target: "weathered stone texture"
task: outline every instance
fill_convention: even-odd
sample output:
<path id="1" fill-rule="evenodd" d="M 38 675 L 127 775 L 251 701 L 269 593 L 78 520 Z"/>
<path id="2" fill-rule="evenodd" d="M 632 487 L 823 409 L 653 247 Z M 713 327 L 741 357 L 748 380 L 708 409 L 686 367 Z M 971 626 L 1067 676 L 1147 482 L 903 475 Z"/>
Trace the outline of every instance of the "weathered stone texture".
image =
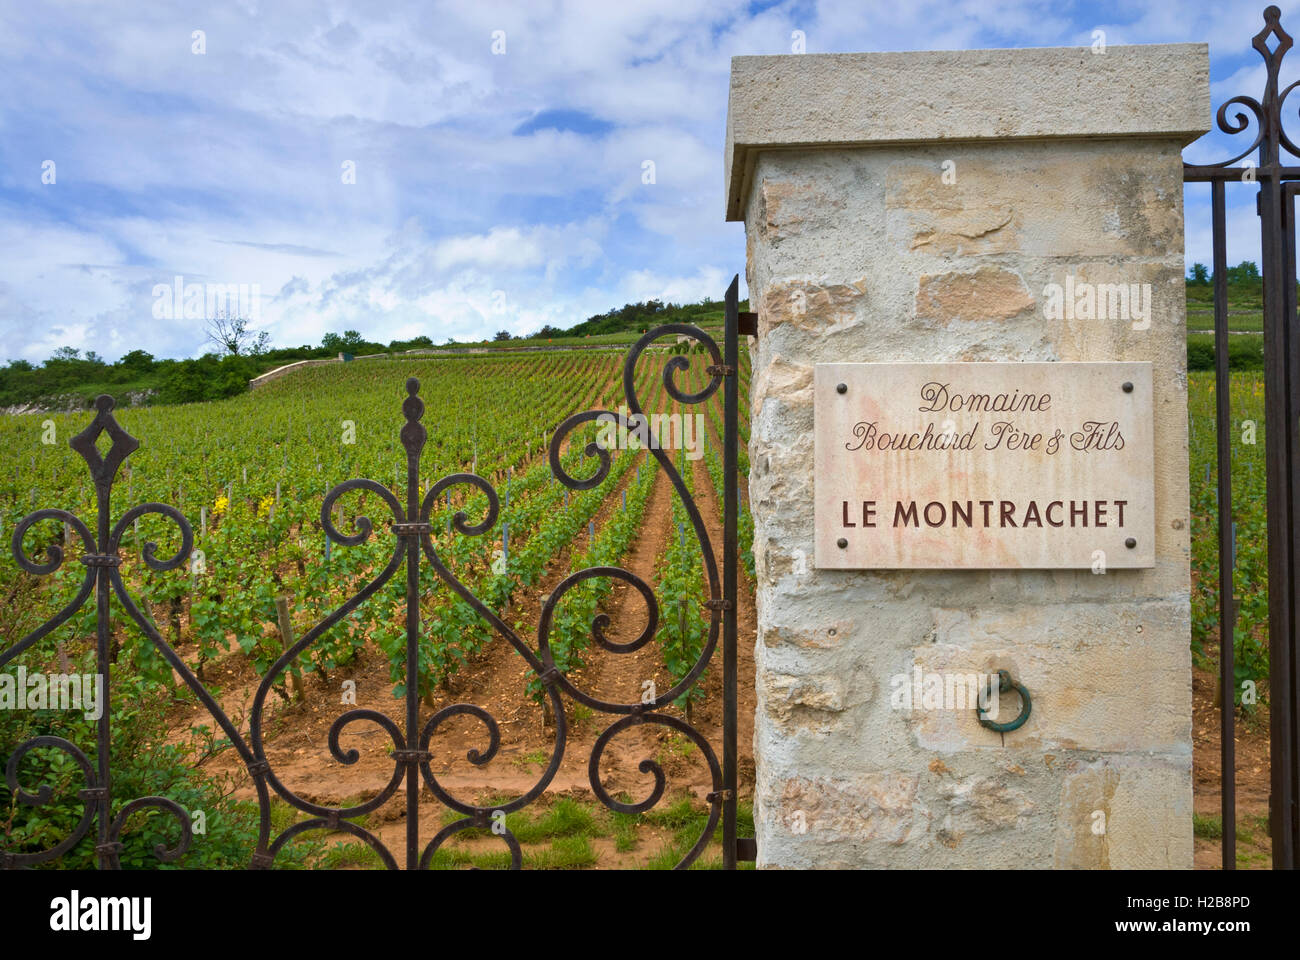
<path id="1" fill-rule="evenodd" d="M 758 607 L 755 813 L 761 867 L 880 866 L 1189 867 L 1191 794 L 1188 499 L 1181 146 L 1206 118 L 1149 117 L 1147 128 L 1087 131 L 1079 139 L 870 144 L 870 122 L 853 146 L 749 151 L 748 191 L 738 202 L 746 221 L 749 295 L 759 314 L 759 338 L 752 343 L 750 499 L 754 517 Z M 813 566 L 812 368 L 819 361 L 1144 360 L 1152 362 L 1155 394 L 1156 567 L 1119 571 L 818 571 Z M 902 709 L 893 702 L 897 676 L 923 672 L 986 672 L 1008 667 L 1035 697 L 1030 723 L 1004 738 L 977 725 L 973 710 Z M 1150 285 L 1150 312 L 1146 320 L 1064 318 L 1049 311 L 1050 290 L 1071 282 Z M 1164 64 L 1203 94 L 1202 47 L 1122 54 L 1127 63 Z M 746 67 L 742 84 L 764 84 L 781 71 L 765 63 Z M 1025 100 L 1036 109 L 1043 93 L 1029 88 Z"/>
<path id="2" fill-rule="evenodd" d="M 915 307 L 916 316 L 946 327 L 955 322 L 1010 319 L 1034 308 L 1035 303 L 1019 274 L 997 267 L 981 267 L 971 272 L 951 272 L 922 275 L 919 279 Z"/>
<path id="3" fill-rule="evenodd" d="M 1104 55 L 1095 55 L 1088 47 L 734 57 L 732 63 L 724 170 L 728 219 L 744 219 L 756 156 L 767 149 L 802 146 L 993 140 L 1155 136 L 1188 142 L 1207 130 L 1210 113 L 1208 47 L 1205 43 L 1109 47 Z"/>

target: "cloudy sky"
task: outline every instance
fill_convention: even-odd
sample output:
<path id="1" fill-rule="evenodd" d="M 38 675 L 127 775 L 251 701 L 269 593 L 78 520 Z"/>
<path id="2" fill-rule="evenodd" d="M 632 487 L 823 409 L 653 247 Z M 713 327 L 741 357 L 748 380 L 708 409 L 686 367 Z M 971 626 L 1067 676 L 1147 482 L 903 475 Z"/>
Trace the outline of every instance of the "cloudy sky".
<path id="1" fill-rule="evenodd" d="M 353 328 L 380 342 L 424 333 L 439 341 L 570 325 L 611 307 L 652 297 L 681 302 L 720 296 L 732 273 L 744 272 L 743 227 L 723 220 L 722 149 L 730 56 L 791 53 L 793 31 L 803 31 L 807 52 L 1086 45 L 1103 29 L 1108 44 L 1209 41 L 1214 105 L 1239 92 L 1260 96 L 1264 72 L 1249 40 L 1262 24 L 1262 2 L 1041 3 L 1016 0 L 768 2 L 702 2 L 695 0 L 488 3 L 256 0 L 196 3 L 0 2 L 0 359 L 43 359 L 61 345 L 94 350 L 111 359 L 140 346 L 159 356 L 192 356 L 203 352 L 202 322 L 154 318 L 155 286 L 174 282 L 258 284 L 260 325 L 278 346 L 317 343 L 323 333 Z M 1248 189 L 1241 186 L 1229 214 L 1232 261 L 1258 258 L 1258 230 Z M 1188 258 L 1209 262 L 1207 186 L 1188 187 Z M 1189 149 L 1188 159 L 1213 161 L 1237 152 L 1224 137 Z M 1283 3 L 1283 23 L 1300 32 L 1300 12 Z"/>

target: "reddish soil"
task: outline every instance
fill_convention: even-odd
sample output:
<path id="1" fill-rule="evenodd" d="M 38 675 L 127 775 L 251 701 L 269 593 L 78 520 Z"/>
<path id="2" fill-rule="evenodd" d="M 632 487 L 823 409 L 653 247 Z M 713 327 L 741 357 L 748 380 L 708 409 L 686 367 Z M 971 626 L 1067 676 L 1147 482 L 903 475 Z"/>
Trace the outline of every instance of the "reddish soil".
<path id="1" fill-rule="evenodd" d="M 1262 703 L 1251 717 L 1238 716 L 1235 723 L 1235 750 L 1236 820 L 1238 827 L 1237 868 L 1266 869 L 1272 864 L 1266 823 L 1270 788 L 1270 745 L 1268 708 Z M 1215 704 L 1218 674 L 1197 669 L 1193 676 L 1193 799 L 1195 812 L 1202 817 L 1219 817 L 1221 813 L 1221 759 L 1220 710 Z M 1220 869 L 1222 864 L 1222 841 L 1198 836 L 1195 841 L 1195 868 L 1200 869 Z"/>
<path id="2" fill-rule="evenodd" d="M 302 702 L 287 703 L 272 695 L 264 714 L 266 754 L 278 779 L 306 800 L 326 806 L 354 805 L 378 794 L 393 774 L 389 737 L 376 723 L 361 721 L 349 725 L 340 736 L 341 749 L 360 753 L 354 765 L 339 764 L 328 751 L 329 727 L 352 706 L 340 703 L 344 680 L 355 681 L 357 707 L 378 710 L 404 729 L 404 700 L 393 698 L 388 662 L 381 652 L 367 645 L 356 661 L 325 679 L 308 678 Z M 472 804 L 487 796 L 518 796 L 535 786 L 554 750 L 555 732 L 543 708 L 526 694 L 530 670 L 508 641 L 498 635 L 477 658 L 460 669 L 431 703 L 420 704 L 420 724 L 449 703 L 468 702 L 487 710 L 498 722 L 502 739 L 496 757 L 481 767 L 467 761 L 467 752 L 487 748 L 488 734 L 479 720 L 465 715 L 444 722 L 430 744 L 433 773 L 452 795 Z M 706 761 L 684 737 L 662 726 L 645 724 L 616 735 L 602 755 L 600 783 L 613 795 L 626 792 L 636 801 L 647 796 L 655 780 L 637 767 L 645 759 L 658 761 L 667 775 L 667 793 L 687 790 L 700 800 L 713 788 Z M 592 645 L 585 651 L 586 666 L 571 673 L 571 683 L 589 695 L 617 702 L 639 702 L 645 680 L 653 680 L 660 694 L 672 685 L 656 639 L 635 652 L 619 655 Z M 619 716 L 592 710 L 565 697 L 568 735 L 562 763 L 546 793 L 592 798 L 587 766 L 597 737 Z M 742 796 L 752 792 L 752 732 L 755 703 L 753 657 L 755 618 L 752 587 L 742 566 L 739 572 L 739 751 Z M 654 587 L 654 566 L 672 530 L 671 485 L 661 472 L 653 489 L 640 535 L 621 565 Z M 573 551 L 586 547 L 586 531 L 552 561 L 540 584 L 520 593 L 502 617 L 534 649 L 542 599 L 569 573 Z M 221 704 L 243 733 L 259 679 L 243 657 L 235 653 L 207 666 L 208 681 L 222 686 Z M 720 640 L 709 669 L 700 682 L 705 697 L 693 706 L 692 722 L 722 760 L 722 657 Z M 645 603 L 637 590 L 617 580 L 602 607 L 610 619 L 609 640 L 623 644 L 639 634 L 645 623 Z M 718 504 L 702 460 L 695 463 L 696 499 L 716 553 L 721 554 L 722 533 Z M 403 846 L 404 790 L 400 790 L 369 823 L 397 856 Z M 205 762 L 211 773 L 230 773 L 241 785 L 235 795 L 251 798 L 254 791 L 237 755 L 229 749 Z M 423 786 L 419 813 L 422 845 L 440 829 L 444 808 Z M 201 705 L 177 706 L 168 718 L 179 739 L 195 724 L 212 723 Z M 595 519 L 597 530 L 622 501 L 616 490 Z M 601 866 L 617 865 L 623 858 L 602 855 Z M 676 707 L 664 711 L 682 716 Z"/>
<path id="3" fill-rule="evenodd" d="M 265 714 L 267 754 L 276 776 L 305 799 L 327 806 L 354 805 L 381 791 L 393 772 L 389 738 L 375 723 L 355 722 L 340 737 L 342 750 L 355 748 L 360 756 L 355 765 L 338 764 L 327 749 L 330 725 L 350 707 L 340 704 L 343 681 L 355 680 L 358 707 L 378 710 L 404 728 L 404 701 L 393 698 L 387 659 L 368 646 L 355 662 L 324 680 L 308 679 L 303 702 L 289 704 L 272 696 Z M 486 748 L 487 732 L 473 717 L 458 717 L 442 725 L 431 745 L 433 771 L 447 790 L 467 802 L 483 802 L 487 796 L 516 796 L 534 787 L 554 748 L 554 727 L 544 709 L 525 693 L 531 671 L 509 643 L 499 636 L 450 679 L 448 689 L 420 707 L 421 726 L 438 709 L 455 702 L 470 702 L 487 710 L 500 725 L 501 747 L 493 761 L 478 767 L 466 760 L 467 751 Z M 706 762 L 682 737 L 657 725 L 639 725 L 613 738 L 603 755 L 599 776 L 605 789 L 643 799 L 654 782 L 637 768 L 643 759 L 653 759 L 666 770 L 668 793 L 686 789 L 700 800 L 712 788 Z M 1268 867 L 1269 730 L 1266 705 L 1236 723 L 1236 774 L 1239 868 Z M 589 646 L 585 666 L 571 673 L 572 684 L 592 697 L 619 702 L 639 702 L 644 682 L 651 679 L 660 693 L 672 684 L 656 640 L 637 651 L 620 655 Z M 1194 810 L 1204 818 L 1220 813 L 1219 710 L 1215 704 L 1216 676 L 1196 669 L 1193 686 Z M 742 565 L 739 570 L 738 739 L 741 795 L 752 795 L 755 613 L 752 584 Z M 568 737 L 562 764 L 546 794 L 592 800 L 587 764 L 598 735 L 620 716 L 591 710 L 565 697 Z M 655 587 L 655 563 L 674 531 L 671 486 L 662 472 L 656 480 L 639 537 L 620 565 Z M 586 547 L 585 531 L 551 562 L 540 583 L 519 594 L 501 618 L 533 649 L 542 601 L 570 571 L 573 553 Z M 242 655 L 234 654 L 207 666 L 208 681 L 222 686 L 221 703 L 242 732 L 247 732 L 247 714 L 259 679 Z M 705 696 L 692 707 L 692 722 L 721 758 L 722 722 L 721 638 L 710 667 L 698 684 Z M 622 644 L 637 636 L 645 623 L 645 603 L 635 589 L 617 580 L 602 607 L 610 619 L 609 639 Z M 716 554 L 721 555 L 720 506 L 703 460 L 693 462 L 695 497 Z M 404 791 L 399 791 L 369 824 L 399 857 L 404 841 Z M 440 829 L 446 811 L 423 787 L 419 814 L 422 845 Z M 609 839 L 593 839 L 602 866 L 630 866 L 645 859 L 644 846 L 631 853 L 617 853 Z M 194 724 L 211 723 L 201 706 L 177 706 L 169 718 L 179 740 Z M 253 794 L 236 755 L 229 750 L 205 762 L 208 769 L 242 778 L 241 797 Z M 1194 862 L 1200 870 L 1220 867 L 1220 841 L 1197 836 Z M 595 518 L 598 530 L 621 501 L 616 490 Z M 470 841 L 470 849 L 493 848 L 494 840 Z M 708 430 L 716 448 L 722 447 L 711 422 Z"/>

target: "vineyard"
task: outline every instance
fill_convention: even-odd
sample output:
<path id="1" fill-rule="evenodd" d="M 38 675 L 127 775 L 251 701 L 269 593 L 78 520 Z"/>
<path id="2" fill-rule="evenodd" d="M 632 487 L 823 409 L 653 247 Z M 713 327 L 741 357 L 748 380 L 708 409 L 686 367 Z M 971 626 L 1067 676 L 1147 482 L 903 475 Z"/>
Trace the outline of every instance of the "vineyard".
<path id="1" fill-rule="evenodd" d="M 632 655 L 615 655 L 595 647 L 593 620 L 614 643 L 632 641 L 645 626 L 646 603 L 624 580 L 593 578 L 565 592 L 554 607 L 548 642 L 558 668 L 590 696 L 628 703 L 672 689 L 699 658 L 708 634 L 707 590 L 700 545 L 665 474 L 635 440 L 613 451 L 609 474 L 592 490 L 572 490 L 556 481 L 546 457 L 554 430 L 570 413 L 621 406 L 623 351 L 554 352 L 387 361 L 308 368 L 251 393 L 217 403 L 121 410 L 117 419 L 142 443 L 123 468 L 114 492 L 113 517 L 148 500 L 176 506 L 194 527 L 194 551 L 186 568 L 156 573 L 142 559 L 172 557 L 181 545 L 176 526 L 151 513 L 136 519 L 122 539 L 122 579 L 147 616 L 245 732 L 256 685 L 291 644 L 364 587 L 393 557 L 391 536 L 363 536 L 369 517 L 377 530 L 389 509 L 375 491 L 351 490 L 327 505 L 332 526 L 356 544 L 331 543 L 320 523 L 327 491 L 344 480 L 369 477 L 405 501 L 407 467 L 399 433 L 406 378 L 418 378 L 428 437 L 420 467 L 420 496 L 450 473 L 473 472 L 493 484 L 501 505 L 493 528 L 473 537 L 452 529 L 460 513 L 472 524 L 487 515 L 487 498 L 468 483 L 448 486 L 431 518 L 436 552 L 454 575 L 523 638 L 535 637 L 544 599 L 563 576 L 590 566 L 625 566 L 653 586 L 661 612 L 656 636 Z M 426 565 L 422 569 L 418 674 L 406 678 L 406 584 L 399 575 L 318 638 L 277 679 L 262 723 L 268 757 L 285 785 L 316 803 L 347 806 L 379 792 L 392 770 L 375 728 L 353 723 L 340 737 L 360 758 L 347 766 L 330 757 L 329 726 L 352 703 L 401 721 L 406 682 L 416 683 L 423 712 L 465 700 L 483 706 L 501 721 L 502 748 L 491 764 L 477 769 L 465 756 L 483 747 L 483 729 L 470 717 L 445 723 L 432 747 L 440 780 L 463 790 L 466 800 L 521 793 L 533 784 L 554 739 L 550 700 L 525 662 Z M 653 813 L 614 824 L 599 805 L 575 807 L 610 836 L 601 865 L 635 864 L 680 853 L 684 825 L 700 815 L 709 770 L 690 741 L 659 727 L 625 734 L 602 755 L 602 784 L 611 794 L 645 796 L 648 779 L 638 765 L 648 756 L 677 778 L 673 816 L 661 823 Z M 162 749 L 186 754 L 238 804 L 251 798 L 240 760 L 154 646 L 113 607 L 113 695 L 162 721 Z M 0 530 L 8 541 L 21 518 L 37 508 L 62 508 L 93 522 L 96 498 L 83 461 L 66 444 L 90 419 L 78 414 L 0 418 L 6 468 L 0 490 Z M 691 408 L 673 402 L 662 384 L 669 353 L 650 351 L 637 366 L 637 393 L 647 414 L 680 414 L 675 462 L 703 514 L 716 550 L 721 546 L 722 392 Z M 5 607 L 0 648 L 11 646 L 74 597 L 83 579 L 81 538 L 58 522 L 40 521 L 21 533 L 24 554 L 39 561 L 51 546 L 64 550 L 64 563 L 48 577 L 31 577 L 7 557 L 0 570 Z M 28 669 L 94 670 L 95 609 L 92 603 L 21 656 Z M 571 747 L 550 792 L 587 800 L 589 745 L 607 723 L 567 700 Z M 708 673 L 667 711 L 689 718 L 711 742 L 718 743 L 721 720 L 720 679 Z M 52 831 L 0 788 L 0 825 L 10 841 L 38 843 Z M 585 478 L 596 468 L 585 446 L 600 439 L 599 426 L 588 423 L 568 436 L 559 457 L 568 475 Z M 466 830 L 438 854 L 452 864 L 499 854 L 499 846 Z M 677 383 L 691 393 L 705 386 L 707 355 L 694 354 Z M 33 777 L 68 775 L 58 755 L 31 754 L 25 762 Z M 742 501 L 740 569 L 752 573 L 752 522 Z M 345 857 L 336 843 L 295 843 L 305 860 Z M 402 829 L 397 808 L 368 813 L 370 830 Z M 748 362 L 740 374 L 742 443 L 747 437 Z M 744 655 L 739 684 L 752 700 L 752 657 Z M 742 576 L 742 614 L 752 622 L 752 586 Z M 435 832 L 441 808 L 425 791 Z M 34 735 L 30 729 L 0 737 L 8 744 Z M 553 845 L 576 844 L 574 835 L 547 836 Z M 749 710 L 739 738 L 747 754 Z M 636 840 L 638 829 L 662 848 Z"/>
<path id="2" fill-rule="evenodd" d="M 707 586 L 701 549 L 685 511 L 658 463 L 632 440 L 614 449 L 608 475 L 591 490 L 574 490 L 556 481 L 546 456 L 557 425 L 573 413 L 622 405 L 622 351 L 560 351 L 343 364 L 302 370 L 256 392 L 216 403 L 119 410 L 121 424 L 142 441 L 114 487 L 113 517 L 147 500 L 174 504 L 194 527 L 194 552 L 186 568 L 157 573 L 142 561 L 146 551 L 165 559 L 180 547 L 177 528 L 154 514 L 141 515 L 124 533 L 122 576 L 150 620 L 214 694 L 242 732 L 247 732 L 256 687 L 287 647 L 364 587 L 393 556 L 391 536 L 360 537 L 367 516 L 378 534 L 388 509 L 375 491 L 351 490 L 330 504 L 331 524 L 355 545 L 332 543 L 320 523 L 326 493 L 347 478 L 370 478 L 403 500 L 407 475 L 400 434 L 406 378 L 418 377 L 428 437 L 420 467 L 420 496 L 450 473 L 474 472 L 493 484 L 501 506 L 492 529 L 471 537 L 453 530 L 458 513 L 473 523 L 487 514 L 487 498 L 468 483 L 448 486 L 432 516 L 436 550 L 453 574 L 523 638 L 536 638 L 547 599 L 564 577 L 591 566 L 623 566 L 654 588 L 659 624 L 650 641 L 629 655 L 599 649 L 592 623 L 614 644 L 631 644 L 645 628 L 646 604 L 630 582 L 605 576 L 568 588 L 551 612 L 549 644 L 557 666 L 587 695 L 627 703 L 672 689 L 697 661 L 708 636 Z M 284 784 L 316 804 L 348 807 L 376 794 L 391 773 L 390 745 L 376 726 L 352 723 L 339 737 L 354 763 L 331 757 L 330 724 L 353 703 L 400 723 L 406 682 L 416 683 L 423 716 L 460 701 L 478 704 L 500 720 L 501 750 L 483 767 L 466 758 L 484 746 L 482 725 L 469 716 L 445 723 L 431 747 L 441 783 L 475 802 L 519 796 L 534 784 L 553 750 L 556 718 L 535 672 L 426 566 L 422 567 L 419 669 L 408 681 L 405 668 L 405 583 L 397 576 L 316 640 L 277 678 L 262 722 L 268 757 Z M 600 757 L 600 782 L 608 794 L 629 800 L 647 795 L 646 758 L 659 765 L 673 781 L 666 801 L 639 816 L 613 812 L 592 798 L 586 760 L 609 719 L 565 699 L 571 746 L 535 816 L 513 812 L 508 820 L 534 866 L 671 866 L 704 824 L 708 769 L 691 740 L 663 728 L 636 728 L 615 739 Z M 251 843 L 255 807 L 243 766 L 190 690 L 115 604 L 112 644 L 115 756 L 133 751 L 149 761 L 132 796 L 161 791 L 215 811 L 232 855 L 198 862 L 241 866 Z M 1264 506 L 1263 388 L 1258 373 L 1232 374 L 1237 701 L 1245 719 L 1242 750 L 1261 733 L 1241 684 L 1252 681 L 1267 705 L 1267 545 Z M 67 445 L 89 414 L 0 417 L 6 468 L 0 481 L 0 531 L 8 541 L 24 515 L 53 506 L 93 519 L 96 499 L 83 462 Z M 1213 375 L 1189 373 L 1193 652 L 1198 668 L 1198 708 L 1218 655 L 1217 524 Z M 670 352 L 649 352 L 637 365 L 637 390 L 647 414 L 681 414 L 674 461 L 720 550 L 723 479 L 721 392 L 694 408 L 673 402 L 662 382 Z M 22 532 L 23 553 L 38 561 L 56 546 L 65 562 L 48 577 L 24 574 L 8 555 L 0 565 L 0 647 L 11 646 L 74 597 L 83 578 L 77 532 L 47 519 Z M 752 778 L 753 525 L 746 502 L 749 367 L 743 350 L 740 375 L 741 781 Z M 18 659 L 28 670 L 93 671 L 94 607 L 89 606 Z M 71 831 L 74 805 L 34 815 L 0 782 L 0 831 L 9 847 L 47 848 Z M 376 866 L 372 851 L 343 833 L 305 835 L 282 854 L 283 865 Z M 0 712 L 0 741 L 11 743 L 48 732 L 93 745 L 94 726 L 55 711 Z M 669 708 L 717 744 L 721 727 L 720 679 L 713 668 Z M 467 829 L 439 852 L 435 866 L 503 865 L 494 839 Z M 75 791 L 75 771 L 65 756 L 35 751 L 24 758 L 24 777 Z M 168 819 L 140 815 L 123 863 L 151 866 L 149 846 L 168 838 Z M 594 473 L 586 444 L 603 439 L 589 423 L 566 437 L 559 459 L 571 477 Z M 388 842 L 404 829 L 396 799 L 356 820 Z M 421 801 L 422 836 L 437 831 L 449 815 L 426 791 Z M 690 367 L 676 382 L 688 393 L 704 387 L 706 356 L 689 353 Z M 278 831 L 304 815 L 276 800 Z"/>
<path id="3" fill-rule="evenodd" d="M 1268 867 L 1271 855 L 1267 823 L 1270 787 L 1269 699 L 1268 548 L 1265 484 L 1264 384 L 1261 371 L 1230 373 L 1229 420 L 1233 501 L 1231 513 L 1233 586 L 1238 611 L 1233 633 L 1234 681 L 1229 697 L 1236 711 L 1235 774 L 1237 821 L 1237 864 L 1239 868 Z M 1197 867 L 1218 867 L 1221 855 L 1219 704 L 1225 695 L 1219 686 L 1219 512 L 1216 461 L 1216 386 L 1213 372 L 1188 373 L 1191 551 L 1191 613 L 1193 666 L 1193 752 L 1196 859 Z"/>
<path id="4" fill-rule="evenodd" d="M 1249 681 L 1258 686 L 1268 678 L 1268 571 L 1265 481 L 1263 377 L 1257 373 L 1231 373 L 1230 405 L 1233 506 L 1234 590 L 1238 603 L 1238 618 L 1234 640 L 1235 700 L 1241 706 L 1243 683 Z M 1192 565 L 1194 584 L 1192 603 L 1193 653 L 1206 667 L 1217 663 L 1217 650 L 1207 650 L 1207 640 L 1217 645 L 1219 612 L 1218 567 L 1218 500 L 1216 458 L 1215 382 L 1213 373 L 1189 373 L 1189 401 L 1190 489 L 1192 526 Z M 1251 713 L 1251 698 L 1247 697 L 1246 711 Z"/>

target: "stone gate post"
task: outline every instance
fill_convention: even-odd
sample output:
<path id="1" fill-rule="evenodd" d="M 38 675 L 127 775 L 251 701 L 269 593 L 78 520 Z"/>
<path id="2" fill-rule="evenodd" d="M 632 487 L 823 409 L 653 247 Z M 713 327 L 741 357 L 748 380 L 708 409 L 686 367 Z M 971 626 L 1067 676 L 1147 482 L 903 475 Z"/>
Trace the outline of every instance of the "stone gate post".
<path id="1" fill-rule="evenodd" d="M 750 505 L 754 516 L 758 619 L 755 813 L 760 867 L 1191 867 L 1192 857 L 1188 471 L 1181 148 L 1209 128 L 1208 50 L 1203 43 L 1122 47 L 740 57 L 732 61 L 725 164 L 727 219 L 746 223 L 748 290 L 759 333 L 751 343 Z M 973 432 L 973 453 L 858 450 L 849 469 L 839 446 L 852 422 L 921 429 L 919 392 L 926 377 L 978 395 L 1019 374 L 1017 390 L 1054 396 L 1039 412 L 979 399 L 932 415 L 935 431 Z M 948 687 L 1004 669 L 1033 695 L 1029 721 L 1004 735 L 979 725 L 972 704 L 929 704 L 933 677 Z M 1086 438 L 1054 463 L 1040 448 L 982 454 L 999 418 L 1026 432 L 1111 420 L 1130 437 L 1123 462 Z M 1088 532 L 1032 520 L 1055 499 L 1087 504 Z M 1116 529 L 1113 480 L 1134 493 L 1123 530 Z M 995 503 L 982 531 L 964 521 L 961 503 Z M 839 373 L 831 364 L 930 364 L 934 367 Z M 913 526 L 902 501 L 941 505 Z M 1069 362 L 1125 362 L 1112 378 L 1100 365 L 1070 373 Z M 999 700 L 1009 717 L 1018 707 L 1014 693 Z M 992 362 L 979 371 L 944 364 Z"/>

